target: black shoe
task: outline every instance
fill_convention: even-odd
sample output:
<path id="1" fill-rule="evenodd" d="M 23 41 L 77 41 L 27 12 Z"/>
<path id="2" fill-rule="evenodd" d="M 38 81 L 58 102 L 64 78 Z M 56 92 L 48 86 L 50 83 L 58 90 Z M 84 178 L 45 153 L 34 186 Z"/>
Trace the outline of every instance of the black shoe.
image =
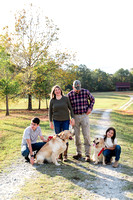
<path id="1" fill-rule="evenodd" d="M 29 157 L 25 157 L 25 162 L 30 163 L 30 161 Z"/>
<path id="2" fill-rule="evenodd" d="M 105 161 L 106 166 L 107 165 L 111 165 L 111 162 L 106 160 Z"/>
<path id="3" fill-rule="evenodd" d="M 64 157 L 63 161 L 66 162 L 68 161 L 67 156 L 64 156 Z"/>
<path id="4" fill-rule="evenodd" d="M 63 155 L 61 153 L 58 158 L 58 159 L 63 160 Z"/>
<path id="5" fill-rule="evenodd" d="M 73 158 L 77 160 L 81 159 L 82 157 L 82 155 L 80 154 L 76 154 L 78 155 L 74 155 Z"/>

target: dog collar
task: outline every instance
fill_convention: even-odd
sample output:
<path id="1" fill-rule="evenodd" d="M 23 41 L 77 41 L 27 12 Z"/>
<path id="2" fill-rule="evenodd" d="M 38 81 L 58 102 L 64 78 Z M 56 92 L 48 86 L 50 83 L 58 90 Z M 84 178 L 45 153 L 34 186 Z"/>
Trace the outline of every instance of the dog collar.
<path id="1" fill-rule="evenodd" d="M 61 140 L 65 141 L 63 138 L 62 140 L 58 134 L 57 133 L 57 138 L 58 136 Z"/>

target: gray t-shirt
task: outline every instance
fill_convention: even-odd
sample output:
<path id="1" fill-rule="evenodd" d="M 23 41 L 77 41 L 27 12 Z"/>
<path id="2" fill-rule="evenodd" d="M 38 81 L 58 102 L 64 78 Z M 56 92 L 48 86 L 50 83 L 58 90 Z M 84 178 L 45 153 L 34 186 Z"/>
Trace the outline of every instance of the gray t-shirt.
<path id="1" fill-rule="evenodd" d="M 24 132 L 22 140 L 22 146 L 27 144 L 26 139 L 30 139 L 31 140 L 31 144 L 32 144 L 36 143 L 38 136 L 42 136 L 42 134 L 40 126 L 37 127 L 35 131 L 34 132 L 30 126 L 28 127 L 24 130 Z"/>

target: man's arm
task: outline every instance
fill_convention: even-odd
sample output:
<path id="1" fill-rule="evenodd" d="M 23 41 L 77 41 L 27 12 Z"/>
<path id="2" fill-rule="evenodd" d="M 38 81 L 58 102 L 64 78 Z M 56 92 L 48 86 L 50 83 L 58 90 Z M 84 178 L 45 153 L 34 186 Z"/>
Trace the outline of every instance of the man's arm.
<path id="1" fill-rule="evenodd" d="M 90 113 L 93 109 L 93 107 L 95 103 L 95 99 L 92 94 L 88 91 L 88 98 L 90 102 L 88 112 L 89 115 Z"/>
<path id="2" fill-rule="evenodd" d="M 34 162 L 33 151 L 32 152 L 31 140 L 30 139 L 26 139 L 27 144 L 30 152 L 30 162 L 33 166 Z"/>
<path id="3" fill-rule="evenodd" d="M 40 138 L 43 142 L 47 142 L 47 140 L 42 136 L 40 136 Z"/>

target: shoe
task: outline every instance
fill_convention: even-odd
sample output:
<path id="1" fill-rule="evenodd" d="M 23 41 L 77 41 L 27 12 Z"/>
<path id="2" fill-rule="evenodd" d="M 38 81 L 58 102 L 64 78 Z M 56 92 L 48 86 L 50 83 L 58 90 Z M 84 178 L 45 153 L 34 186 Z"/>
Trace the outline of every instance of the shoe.
<path id="1" fill-rule="evenodd" d="M 30 163 L 30 161 L 29 157 L 25 157 L 25 162 Z"/>
<path id="2" fill-rule="evenodd" d="M 111 165 L 111 162 L 109 161 L 110 162 L 106 161 L 105 162 L 106 165 Z"/>
<path id="3" fill-rule="evenodd" d="M 67 155 L 66 157 L 65 155 L 63 161 L 65 162 L 69 161 L 67 159 Z"/>
<path id="4" fill-rule="evenodd" d="M 61 153 L 58 158 L 58 159 L 63 160 L 63 155 Z"/>
<path id="5" fill-rule="evenodd" d="M 119 167 L 118 166 L 118 161 L 115 161 L 113 165 L 111 165 L 115 168 Z"/>
<path id="6" fill-rule="evenodd" d="M 81 159 L 82 157 L 82 155 L 80 154 L 76 154 L 78 155 L 74 155 L 73 158 L 77 160 Z"/>
<path id="7" fill-rule="evenodd" d="M 90 162 L 90 156 L 88 154 L 85 158 L 85 162 Z"/>

